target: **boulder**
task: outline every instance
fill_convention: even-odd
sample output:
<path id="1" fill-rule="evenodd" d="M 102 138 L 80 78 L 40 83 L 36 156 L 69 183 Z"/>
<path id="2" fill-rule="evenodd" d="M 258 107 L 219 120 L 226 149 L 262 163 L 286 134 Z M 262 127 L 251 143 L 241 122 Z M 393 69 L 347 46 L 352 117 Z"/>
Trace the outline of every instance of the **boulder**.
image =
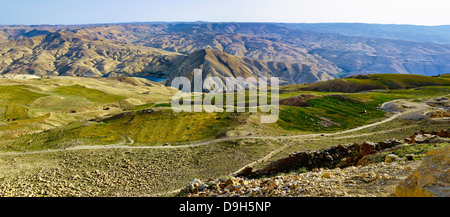
<path id="1" fill-rule="evenodd" d="M 399 158 L 397 155 L 393 154 L 388 154 L 385 158 L 385 162 L 387 163 L 391 163 L 398 160 Z"/>
<path id="2" fill-rule="evenodd" d="M 368 155 L 365 156 L 358 160 L 358 161 L 355 166 L 365 166 L 369 164 L 370 163 L 370 159 Z"/>
<path id="3" fill-rule="evenodd" d="M 371 142 L 367 142 L 367 141 L 362 144 L 361 143 L 360 150 L 360 155 L 363 156 L 367 155 L 372 154 L 374 153 L 376 148 L 376 144 Z"/>
<path id="4" fill-rule="evenodd" d="M 404 180 L 396 187 L 395 192 L 398 197 L 450 197 L 450 146 L 444 147 L 446 148 L 435 149 L 428 152 L 422 163 L 409 177 Z"/>
<path id="5" fill-rule="evenodd" d="M 438 135 L 438 136 L 443 137 L 445 138 L 450 137 L 450 132 L 449 134 L 448 130 L 441 130 Z"/>
<path id="6" fill-rule="evenodd" d="M 341 145 L 339 145 L 335 147 L 337 148 L 337 149 L 342 152 L 346 154 L 350 151 L 345 147 Z"/>
<path id="7" fill-rule="evenodd" d="M 237 174 L 236 173 L 236 177 L 250 177 L 248 176 L 252 175 L 253 171 L 253 168 L 249 167 L 247 167 L 245 168 Z"/>
<path id="8" fill-rule="evenodd" d="M 406 154 L 405 156 L 407 160 L 412 161 L 414 160 L 415 155 L 413 154 Z"/>
<path id="9" fill-rule="evenodd" d="M 384 141 L 380 143 L 381 147 L 381 149 L 385 149 L 393 147 L 397 145 L 402 144 L 402 142 L 398 140 L 384 140 Z M 408 143 L 408 141 L 404 141 L 407 143 Z"/>

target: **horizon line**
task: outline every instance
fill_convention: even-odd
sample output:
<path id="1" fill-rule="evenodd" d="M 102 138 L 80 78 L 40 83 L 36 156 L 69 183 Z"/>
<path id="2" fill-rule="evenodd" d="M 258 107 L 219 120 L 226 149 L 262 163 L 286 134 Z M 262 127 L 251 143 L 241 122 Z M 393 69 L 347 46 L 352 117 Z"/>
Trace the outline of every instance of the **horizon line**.
<path id="1" fill-rule="evenodd" d="M 384 23 L 360 22 L 301 22 L 286 22 L 264 21 L 130 21 L 128 22 L 108 22 L 90 23 L 68 24 L 44 24 L 46 23 L 40 24 L 0 24 L 0 26 L 77 26 L 100 25 L 110 25 L 133 24 L 148 24 L 169 23 L 167 24 L 174 23 L 256 23 L 283 24 L 355 24 L 378 25 L 382 25 L 405 26 L 410 26 L 433 27 L 437 27 L 450 26 L 450 24 L 435 25 L 413 24 Z"/>

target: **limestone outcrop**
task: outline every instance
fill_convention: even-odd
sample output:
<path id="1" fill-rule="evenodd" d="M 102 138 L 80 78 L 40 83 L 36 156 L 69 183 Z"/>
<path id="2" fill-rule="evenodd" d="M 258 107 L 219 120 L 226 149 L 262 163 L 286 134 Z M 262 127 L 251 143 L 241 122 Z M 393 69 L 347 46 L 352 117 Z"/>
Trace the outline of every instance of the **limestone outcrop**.
<path id="1" fill-rule="evenodd" d="M 407 178 L 400 183 L 396 188 L 396 195 L 400 197 L 450 197 L 450 146 L 429 151 L 426 155 L 427 155 L 420 166 Z"/>

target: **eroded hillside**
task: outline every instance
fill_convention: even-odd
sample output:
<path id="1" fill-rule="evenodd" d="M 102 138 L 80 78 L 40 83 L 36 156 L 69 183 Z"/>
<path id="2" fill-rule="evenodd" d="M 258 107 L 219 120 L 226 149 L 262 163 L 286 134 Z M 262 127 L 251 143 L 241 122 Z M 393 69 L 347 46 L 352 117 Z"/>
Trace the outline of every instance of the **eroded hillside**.
<path id="1" fill-rule="evenodd" d="M 26 73 L 40 75 L 112 76 L 120 75 L 168 78 L 173 78 L 174 74 L 190 74 L 194 65 L 202 68 L 206 74 L 241 74 L 245 67 L 246 75 L 259 76 L 268 74 L 280 77 L 288 83 L 305 83 L 321 81 L 345 75 L 379 73 L 399 73 L 429 75 L 437 75 L 449 72 L 450 66 L 447 61 L 450 55 L 450 49 L 448 45 L 356 36 L 348 36 L 332 33 L 320 33 L 291 28 L 276 24 L 258 23 L 132 23 L 126 24 L 83 25 L 63 26 L 4 26 L 0 32 L 1 48 L 0 71 L 4 74 Z M 210 58 L 203 59 L 201 53 L 212 49 L 215 56 L 228 56 L 240 69 L 234 72 L 232 68 Z M 209 69 L 202 63 L 210 61 Z M 267 65 L 277 66 L 276 68 Z"/>

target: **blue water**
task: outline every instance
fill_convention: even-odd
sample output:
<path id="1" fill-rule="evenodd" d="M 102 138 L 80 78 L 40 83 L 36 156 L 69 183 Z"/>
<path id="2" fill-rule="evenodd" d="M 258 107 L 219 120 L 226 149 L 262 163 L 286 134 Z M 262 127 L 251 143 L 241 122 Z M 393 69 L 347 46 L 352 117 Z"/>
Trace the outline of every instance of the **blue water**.
<path id="1" fill-rule="evenodd" d="M 134 76 L 135 77 L 142 78 L 155 82 L 159 82 L 167 80 L 166 78 L 152 77 L 148 77 Z M 103 75 L 102 77 L 107 77 L 107 75 Z"/>
<path id="2" fill-rule="evenodd" d="M 138 77 L 140 78 L 144 78 L 151 81 L 155 82 L 159 82 L 167 80 L 164 78 L 150 77 Z"/>

